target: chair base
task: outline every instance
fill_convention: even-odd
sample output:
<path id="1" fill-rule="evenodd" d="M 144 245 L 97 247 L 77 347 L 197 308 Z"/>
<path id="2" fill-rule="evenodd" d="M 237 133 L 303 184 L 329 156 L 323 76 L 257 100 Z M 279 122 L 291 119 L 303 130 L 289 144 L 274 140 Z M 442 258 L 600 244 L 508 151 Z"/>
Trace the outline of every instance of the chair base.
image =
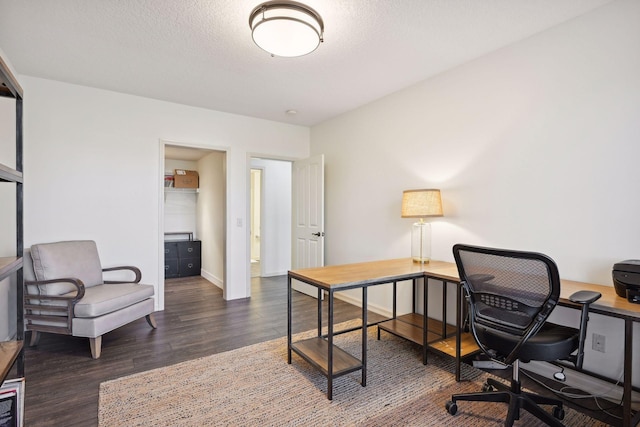
<path id="1" fill-rule="evenodd" d="M 483 387 L 483 390 L 487 390 L 496 389 L 496 391 L 486 391 L 474 393 L 457 394 L 452 396 L 451 401 L 447 402 L 446 409 L 453 416 L 457 411 L 457 401 L 469 401 L 500 402 L 507 403 L 509 407 L 506 420 L 504 425 L 508 427 L 513 426 L 515 420 L 520 419 L 520 411 L 522 408 L 550 426 L 564 426 L 559 420 L 564 419 L 564 413 L 563 404 L 560 400 L 539 395 L 520 391 L 520 384 L 512 382 L 511 387 L 490 378 Z M 543 405 L 554 405 L 553 411 L 553 415 L 547 412 L 540 407 L 541 403 Z"/>

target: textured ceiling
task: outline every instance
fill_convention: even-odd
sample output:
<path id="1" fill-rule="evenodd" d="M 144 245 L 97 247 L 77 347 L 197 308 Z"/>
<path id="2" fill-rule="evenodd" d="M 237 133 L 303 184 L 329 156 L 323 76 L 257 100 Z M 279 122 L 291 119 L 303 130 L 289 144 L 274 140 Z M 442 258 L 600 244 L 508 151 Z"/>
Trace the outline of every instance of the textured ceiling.
<path id="1" fill-rule="evenodd" d="M 259 0 L 0 0 L 0 47 L 18 73 L 282 122 L 310 126 L 318 123 L 592 10 L 612 0 L 304 0 L 319 12 L 325 23 L 325 42 L 312 54 L 297 58 L 273 58 L 252 43 L 247 17 Z M 286 115 L 288 109 L 297 109 L 298 115 Z"/>

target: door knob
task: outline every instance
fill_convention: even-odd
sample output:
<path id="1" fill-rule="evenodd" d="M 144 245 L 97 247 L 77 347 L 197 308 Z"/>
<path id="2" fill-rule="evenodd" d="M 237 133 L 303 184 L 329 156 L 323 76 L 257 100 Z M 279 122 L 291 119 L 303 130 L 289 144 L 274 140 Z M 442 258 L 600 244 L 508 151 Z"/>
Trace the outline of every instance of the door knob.
<path id="1" fill-rule="evenodd" d="M 323 232 L 318 232 L 316 233 L 312 233 L 313 236 L 320 237 L 325 235 L 325 233 Z"/>

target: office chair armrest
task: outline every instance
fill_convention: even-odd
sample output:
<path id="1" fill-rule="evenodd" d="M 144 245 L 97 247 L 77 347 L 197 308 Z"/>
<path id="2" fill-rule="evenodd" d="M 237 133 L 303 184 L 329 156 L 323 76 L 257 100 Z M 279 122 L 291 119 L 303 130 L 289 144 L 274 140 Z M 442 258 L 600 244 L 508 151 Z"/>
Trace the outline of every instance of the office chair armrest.
<path id="1" fill-rule="evenodd" d="M 598 292 L 582 290 L 583 291 L 578 291 L 572 294 L 569 298 L 570 301 L 575 303 L 582 304 L 591 304 L 597 300 L 601 297 L 601 293 Z"/>
<path id="2" fill-rule="evenodd" d="M 569 359 L 574 363 L 577 368 L 581 369 L 582 367 L 584 356 L 584 347 L 585 343 L 587 326 L 589 306 L 601 297 L 601 293 L 598 292 L 582 290 L 576 292 L 569 297 L 569 300 L 582 306 L 581 309 L 580 332 L 579 337 L 579 346 L 577 354 Z"/>

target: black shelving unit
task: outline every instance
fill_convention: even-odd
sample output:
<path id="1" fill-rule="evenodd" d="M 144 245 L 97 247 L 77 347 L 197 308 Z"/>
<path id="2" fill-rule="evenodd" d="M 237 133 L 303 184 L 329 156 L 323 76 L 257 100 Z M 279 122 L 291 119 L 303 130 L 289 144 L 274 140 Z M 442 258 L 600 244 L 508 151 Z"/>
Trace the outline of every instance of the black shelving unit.
<path id="1" fill-rule="evenodd" d="M 24 331 L 23 296 L 23 261 L 22 256 L 24 251 L 23 236 L 23 129 L 22 125 L 23 119 L 23 91 L 4 60 L 0 57 L 0 97 L 15 99 L 16 122 L 15 127 L 15 167 L 0 164 L 0 185 L 6 185 L 15 184 L 16 210 L 16 233 L 15 254 L 0 257 L 0 280 L 16 275 L 16 323 L 17 331 L 15 340 L 0 342 L 0 384 L 4 381 L 17 363 L 17 377 L 24 377 L 24 353 L 23 349 Z"/>

